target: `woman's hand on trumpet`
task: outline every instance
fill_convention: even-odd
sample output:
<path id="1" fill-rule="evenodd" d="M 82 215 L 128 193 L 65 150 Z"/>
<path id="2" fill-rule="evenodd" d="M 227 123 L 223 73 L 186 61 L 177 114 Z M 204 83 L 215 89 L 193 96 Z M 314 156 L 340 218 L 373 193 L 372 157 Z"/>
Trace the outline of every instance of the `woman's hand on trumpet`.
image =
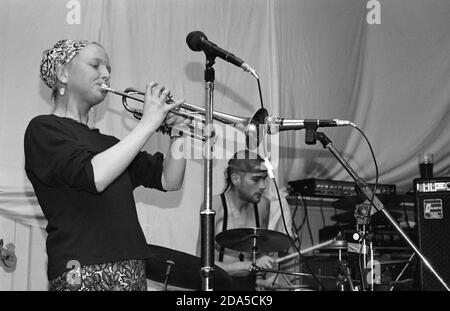
<path id="1" fill-rule="evenodd" d="M 185 116 L 178 115 L 170 111 L 166 114 L 165 122 L 169 127 L 176 126 L 180 126 L 187 125 L 191 124 L 192 120 L 191 118 L 183 117 Z M 186 100 L 179 100 L 181 101 L 177 101 L 177 104 L 181 105 L 186 102 L 184 101 Z M 180 111 L 184 111 L 184 109 L 179 107 L 178 107 L 174 110 Z"/>
<path id="2" fill-rule="evenodd" d="M 175 109 L 179 107 L 183 101 L 179 101 L 167 103 L 168 97 L 171 91 L 163 86 L 158 85 L 156 82 L 152 82 L 148 84 L 147 83 L 144 100 L 143 114 L 141 120 L 145 124 L 147 124 L 155 128 L 155 131 L 161 125 L 166 118 L 170 110 Z"/>

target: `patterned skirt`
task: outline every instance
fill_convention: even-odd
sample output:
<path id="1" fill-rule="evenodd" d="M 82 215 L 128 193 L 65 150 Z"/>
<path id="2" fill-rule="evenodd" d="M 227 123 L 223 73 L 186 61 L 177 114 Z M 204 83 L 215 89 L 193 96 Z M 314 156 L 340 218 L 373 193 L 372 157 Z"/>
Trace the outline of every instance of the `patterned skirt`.
<path id="1" fill-rule="evenodd" d="M 80 266 L 76 267 L 69 271 L 65 272 L 60 276 L 50 281 L 49 286 L 49 291 L 147 291 L 147 285 L 144 260 L 128 260 L 119 262 Z"/>

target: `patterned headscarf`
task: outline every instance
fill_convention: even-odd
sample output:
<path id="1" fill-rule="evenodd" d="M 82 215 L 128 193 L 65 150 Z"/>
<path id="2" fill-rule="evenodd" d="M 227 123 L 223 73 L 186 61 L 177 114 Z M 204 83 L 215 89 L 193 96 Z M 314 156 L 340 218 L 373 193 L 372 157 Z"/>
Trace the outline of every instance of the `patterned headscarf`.
<path id="1" fill-rule="evenodd" d="M 56 76 L 56 68 L 61 65 L 64 65 L 68 63 L 85 47 L 92 42 L 85 40 L 82 41 L 78 40 L 69 40 L 65 39 L 57 42 L 54 47 L 43 52 L 43 56 L 40 67 L 40 76 L 43 81 L 48 87 L 52 89 L 55 87 L 57 79 Z"/>

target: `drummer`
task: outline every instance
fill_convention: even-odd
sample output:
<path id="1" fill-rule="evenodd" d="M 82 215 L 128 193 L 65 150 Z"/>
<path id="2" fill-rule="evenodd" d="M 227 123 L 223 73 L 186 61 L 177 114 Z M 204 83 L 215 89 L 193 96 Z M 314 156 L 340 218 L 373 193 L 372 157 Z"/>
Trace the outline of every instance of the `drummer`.
<path id="1" fill-rule="evenodd" d="M 229 160 L 226 172 L 226 187 L 222 194 L 212 197 L 212 208 L 215 212 L 215 233 L 218 234 L 223 231 L 238 228 L 258 228 L 267 229 L 269 221 L 270 202 L 264 195 L 268 173 L 262 158 L 255 153 L 247 150 L 239 151 Z M 271 282 L 261 273 L 250 272 L 251 260 L 251 251 L 243 253 L 222 247 L 215 242 L 215 264 L 229 273 L 233 280 L 233 290 L 259 290 L 272 288 Z M 270 269 L 274 267 L 275 259 L 265 254 L 261 254 L 257 257 L 256 265 L 261 268 Z M 199 238 L 197 250 L 200 251 L 200 238 Z M 203 201 L 202 210 L 204 205 Z"/>

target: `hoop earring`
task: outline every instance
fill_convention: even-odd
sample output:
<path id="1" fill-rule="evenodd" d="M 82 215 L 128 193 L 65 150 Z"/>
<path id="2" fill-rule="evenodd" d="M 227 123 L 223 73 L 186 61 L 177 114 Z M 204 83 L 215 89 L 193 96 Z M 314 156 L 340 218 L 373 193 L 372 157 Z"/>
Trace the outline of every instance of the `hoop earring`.
<path id="1" fill-rule="evenodd" d="M 64 96 L 65 92 L 65 88 L 64 87 L 60 87 L 62 88 L 59 88 L 59 94 L 62 96 Z"/>

